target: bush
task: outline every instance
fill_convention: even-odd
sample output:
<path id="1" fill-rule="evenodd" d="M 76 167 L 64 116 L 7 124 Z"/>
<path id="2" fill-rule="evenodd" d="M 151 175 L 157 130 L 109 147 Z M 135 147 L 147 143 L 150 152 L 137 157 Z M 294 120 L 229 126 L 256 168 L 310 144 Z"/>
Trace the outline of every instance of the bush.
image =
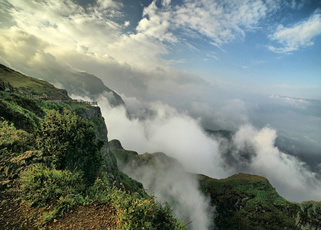
<path id="1" fill-rule="evenodd" d="M 5 149 L 10 152 L 20 153 L 28 150 L 32 149 L 33 137 L 33 136 L 25 131 L 21 130 L 16 130 L 16 129 L 13 124 L 9 125 L 10 124 L 6 121 L 0 121 L 0 149 Z"/>
<path id="2" fill-rule="evenodd" d="M 21 176 L 21 185 L 22 193 L 25 199 L 30 202 L 31 205 L 41 207 L 39 206 L 55 205 L 61 201 L 65 200 L 66 198 L 75 197 L 83 192 L 85 188 L 84 184 L 82 180 L 82 174 L 78 172 L 73 172 L 66 170 L 62 170 L 50 169 L 44 165 L 38 164 L 40 165 L 35 165 L 29 169 L 23 172 Z"/>
<path id="3" fill-rule="evenodd" d="M 37 142 L 40 149 L 47 158 L 47 165 L 61 170 L 66 169 L 72 171 L 83 171 L 86 183 L 92 183 L 95 181 L 101 162 L 100 148 L 102 147 L 103 143 L 96 140 L 96 138 L 93 126 L 90 122 L 74 114 L 67 110 L 62 114 L 54 110 L 53 110 L 48 113 L 40 127 Z"/>
<path id="4" fill-rule="evenodd" d="M 136 192 L 134 193 L 129 193 L 123 190 L 120 190 L 115 187 L 111 188 L 110 189 L 108 180 L 105 178 L 98 178 L 95 182 L 87 191 L 87 200 L 90 200 L 90 203 L 97 202 L 106 202 L 110 203 L 117 213 L 117 218 L 116 228 L 119 229 L 167 229 L 187 229 L 186 225 L 183 224 L 176 220 L 168 204 L 163 205 L 154 201 L 154 197 L 146 195 L 142 195 Z"/>
<path id="5" fill-rule="evenodd" d="M 118 190 L 115 187 L 110 195 L 111 203 L 116 210 L 119 220 L 117 223 L 117 229 L 160 229 L 158 230 L 165 229 L 163 230 L 172 229 L 188 229 L 185 225 L 176 220 L 168 204 L 161 205 L 160 203 L 154 201 L 154 197 L 143 198 L 137 193 L 129 194 L 124 191 Z"/>

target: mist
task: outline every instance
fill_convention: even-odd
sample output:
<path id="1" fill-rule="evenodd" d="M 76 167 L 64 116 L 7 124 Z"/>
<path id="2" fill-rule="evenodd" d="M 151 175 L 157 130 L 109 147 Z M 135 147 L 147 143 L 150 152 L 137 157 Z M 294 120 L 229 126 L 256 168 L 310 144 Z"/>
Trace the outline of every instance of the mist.
<path id="1" fill-rule="evenodd" d="M 307 164 L 296 157 L 285 153 L 279 150 L 275 145 L 277 134 L 276 130 L 270 127 L 265 127 L 259 130 L 250 125 L 246 125 L 241 127 L 235 134 L 230 142 L 220 143 L 221 155 L 226 159 L 223 161 L 236 171 L 265 176 L 282 196 L 291 201 L 321 200 L 321 188 L 320 173 L 312 171 Z"/>
<path id="2" fill-rule="evenodd" d="M 218 143 L 206 134 L 200 126 L 200 121 L 196 120 L 185 114 L 179 113 L 173 108 L 159 102 L 151 104 L 149 110 L 151 110 L 152 115 L 144 119 L 135 118 L 129 119 L 126 112 L 126 108 L 122 106 L 111 108 L 106 99 L 102 97 L 97 101 L 106 120 L 107 127 L 109 131 L 109 139 L 119 139 L 122 143 L 125 149 L 130 149 L 142 153 L 164 152 L 165 154 L 178 160 L 184 167 L 187 171 L 195 173 L 200 173 L 208 175 L 215 175 L 220 178 L 228 176 L 227 170 L 221 167 L 222 160 L 219 154 Z"/>
<path id="3" fill-rule="evenodd" d="M 111 108 L 105 98 L 101 97 L 98 102 L 106 121 L 109 132 L 109 139 L 120 139 L 125 149 L 135 150 L 140 153 L 151 152 L 164 152 L 165 154 L 178 160 L 187 172 L 204 174 L 214 178 L 225 178 L 236 173 L 247 173 L 260 175 L 266 177 L 276 189 L 280 195 L 291 201 L 317 200 L 321 200 L 321 188 L 320 173 L 312 170 L 308 165 L 297 157 L 283 152 L 276 147 L 275 143 L 277 136 L 277 132 L 273 127 L 267 126 L 260 128 L 256 128 L 250 124 L 246 124 L 240 125 L 231 140 L 220 138 L 210 135 L 204 131 L 200 119 L 194 119 L 186 113 L 179 112 L 174 108 L 160 102 L 155 102 L 148 105 L 145 102 L 144 107 L 148 106 L 148 115 L 143 118 L 132 116 L 130 119 L 127 115 L 126 108 L 122 106 Z M 138 100 L 130 100 L 135 103 L 129 106 L 136 106 L 140 104 Z M 131 102 L 125 99 L 126 104 Z"/>
<path id="4" fill-rule="evenodd" d="M 189 228 L 201 230 L 212 229 L 214 208 L 210 206 L 210 199 L 205 197 L 199 190 L 199 186 L 196 178 L 184 171 L 180 164 L 174 159 L 168 157 L 161 153 L 153 153 L 153 163 L 146 165 L 138 165 L 133 161 L 129 163 L 121 170 L 133 178 L 141 182 L 148 193 L 152 193 L 159 202 L 168 202 L 173 210 L 176 217 L 188 224 Z"/>

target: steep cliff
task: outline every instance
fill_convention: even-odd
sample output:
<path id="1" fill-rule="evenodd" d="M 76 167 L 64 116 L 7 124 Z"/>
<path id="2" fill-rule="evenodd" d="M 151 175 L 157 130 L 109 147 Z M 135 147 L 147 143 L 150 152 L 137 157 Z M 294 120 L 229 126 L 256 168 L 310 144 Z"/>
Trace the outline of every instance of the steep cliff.
<path id="1" fill-rule="evenodd" d="M 107 136 L 107 128 L 99 107 L 92 106 L 87 103 L 72 100 L 64 92 L 54 88 L 51 84 L 28 77 L 7 68 L 3 68 L 1 79 L 6 85 L 10 85 L 11 89 L 0 91 L 0 229 L 86 229 L 90 228 L 101 229 L 140 229 L 144 228 L 163 229 L 185 229 L 184 225 L 178 222 L 173 216 L 169 207 L 160 204 L 154 201 L 153 197 L 147 195 L 141 184 L 118 170 L 116 160 L 109 148 Z M 45 98 L 40 95 L 51 95 Z M 28 87 L 23 85 L 24 81 Z"/>

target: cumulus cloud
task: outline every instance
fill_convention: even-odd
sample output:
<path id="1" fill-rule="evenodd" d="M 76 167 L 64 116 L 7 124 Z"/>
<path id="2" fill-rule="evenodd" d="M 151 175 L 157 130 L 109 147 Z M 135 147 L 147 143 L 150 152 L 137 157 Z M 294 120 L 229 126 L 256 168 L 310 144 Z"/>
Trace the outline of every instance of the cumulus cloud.
<path id="1" fill-rule="evenodd" d="M 102 1 L 98 2 L 98 5 L 85 9 L 79 5 L 70 0 L 64 1 L 37 1 L 30 2 L 15 0 L 17 1 L 11 1 L 12 7 L 7 10 L 7 14 L 11 15 L 15 24 L 13 28 L 24 30 L 28 33 L 38 37 L 43 40 L 52 45 L 52 53 L 62 52 L 66 49 L 72 49 L 76 50 L 79 45 L 90 47 L 89 52 L 101 53 L 96 44 L 107 44 L 117 39 L 120 26 L 111 19 L 117 15 L 114 4 L 105 4 L 109 1 Z M 107 8 L 113 13 L 106 13 Z M 90 13 L 86 13 L 87 9 Z"/>
<path id="2" fill-rule="evenodd" d="M 156 6 L 156 1 L 153 1 L 149 6 L 144 9 L 143 14 L 143 18 L 140 20 L 138 25 L 136 29 L 138 32 L 162 41 L 175 42 L 177 42 L 177 39 L 169 30 L 171 23 L 171 19 L 172 15 L 170 10 L 168 10 L 170 4 L 169 2 L 171 1 L 163 1 L 163 6 L 166 8 L 161 10 Z"/>
<path id="3" fill-rule="evenodd" d="M 316 37 L 321 35 L 321 14 L 319 9 L 313 15 L 306 20 L 300 22 L 290 27 L 286 27 L 280 24 L 276 29 L 274 33 L 270 35 L 270 39 L 278 42 L 281 46 L 277 47 L 273 46 L 269 46 L 269 50 L 278 53 L 289 53 L 300 49 L 305 47 L 314 45 L 313 39 Z"/>
<path id="4" fill-rule="evenodd" d="M 144 69 L 153 69 L 157 67 L 168 63 L 159 57 L 167 53 L 167 49 L 165 45 L 147 33 L 140 32 L 127 34 L 122 31 L 123 28 L 129 26 L 129 22 L 124 19 L 121 3 L 114 1 L 101 0 L 85 6 L 78 5 L 73 0 L 61 1 L 43 1 L 29 2 L 17 0 L 16 1 L 4 2 L 3 16 L 8 22 L 2 25 L 3 32 L 1 37 L 6 41 L 8 47 L 14 47 L 10 40 L 16 38 L 15 34 L 11 33 L 9 40 L 6 30 L 15 31 L 21 31 L 42 41 L 48 45 L 42 51 L 50 54 L 62 62 L 66 61 L 67 54 L 80 55 L 96 59 L 96 62 L 106 62 L 111 61 L 122 64 L 129 64 Z M 84 70 L 79 63 L 75 67 Z M 30 57 L 28 53 L 24 53 L 25 56 Z"/>

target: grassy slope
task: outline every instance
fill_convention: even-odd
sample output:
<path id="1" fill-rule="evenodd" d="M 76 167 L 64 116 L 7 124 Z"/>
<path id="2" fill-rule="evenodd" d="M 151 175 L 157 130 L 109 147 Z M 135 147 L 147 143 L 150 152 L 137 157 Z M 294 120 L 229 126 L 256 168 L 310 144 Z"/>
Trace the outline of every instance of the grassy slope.
<path id="1" fill-rule="evenodd" d="M 212 204 L 215 205 L 218 215 L 215 220 L 216 226 L 220 229 L 289 229 L 297 229 L 295 219 L 300 207 L 296 204 L 289 202 L 280 196 L 266 179 L 258 176 L 243 174 L 238 174 L 228 178 L 220 180 L 214 179 L 204 176 L 198 176 L 202 190 L 211 197 Z"/>
<path id="2" fill-rule="evenodd" d="M 316 202 L 312 201 L 300 203 L 293 203 L 288 201 L 279 195 L 266 178 L 254 175 L 244 174 L 237 174 L 228 178 L 219 180 L 202 175 L 195 175 L 199 181 L 201 190 L 211 198 L 211 203 L 216 209 L 214 216 L 215 229 L 229 229 L 233 230 L 238 229 L 244 229 L 248 230 L 255 229 L 321 229 L 321 202 Z M 164 154 L 146 154 L 139 155 L 135 152 L 126 150 L 122 148 L 120 142 L 113 139 L 110 143 L 111 149 L 115 155 L 119 164 L 120 168 L 122 168 L 129 164 L 133 163 L 138 166 L 147 164 L 152 165 L 156 158 L 160 157 L 164 159 Z M 172 158 L 167 157 L 167 160 L 162 159 L 162 162 L 174 163 Z"/>
<path id="3" fill-rule="evenodd" d="M 45 81 L 26 76 L 5 66 L 0 64 L 0 80 L 1 80 L 6 83 L 9 82 L 13 87 L 17 89 L 18 92 L 27 95 L 44 96 L 44 94 L 48 96 L 49 98 L 53 98 L 63 100 L 70 100 L 65 90 L 58 89 L 56 88 L 51 84 Z"/>

